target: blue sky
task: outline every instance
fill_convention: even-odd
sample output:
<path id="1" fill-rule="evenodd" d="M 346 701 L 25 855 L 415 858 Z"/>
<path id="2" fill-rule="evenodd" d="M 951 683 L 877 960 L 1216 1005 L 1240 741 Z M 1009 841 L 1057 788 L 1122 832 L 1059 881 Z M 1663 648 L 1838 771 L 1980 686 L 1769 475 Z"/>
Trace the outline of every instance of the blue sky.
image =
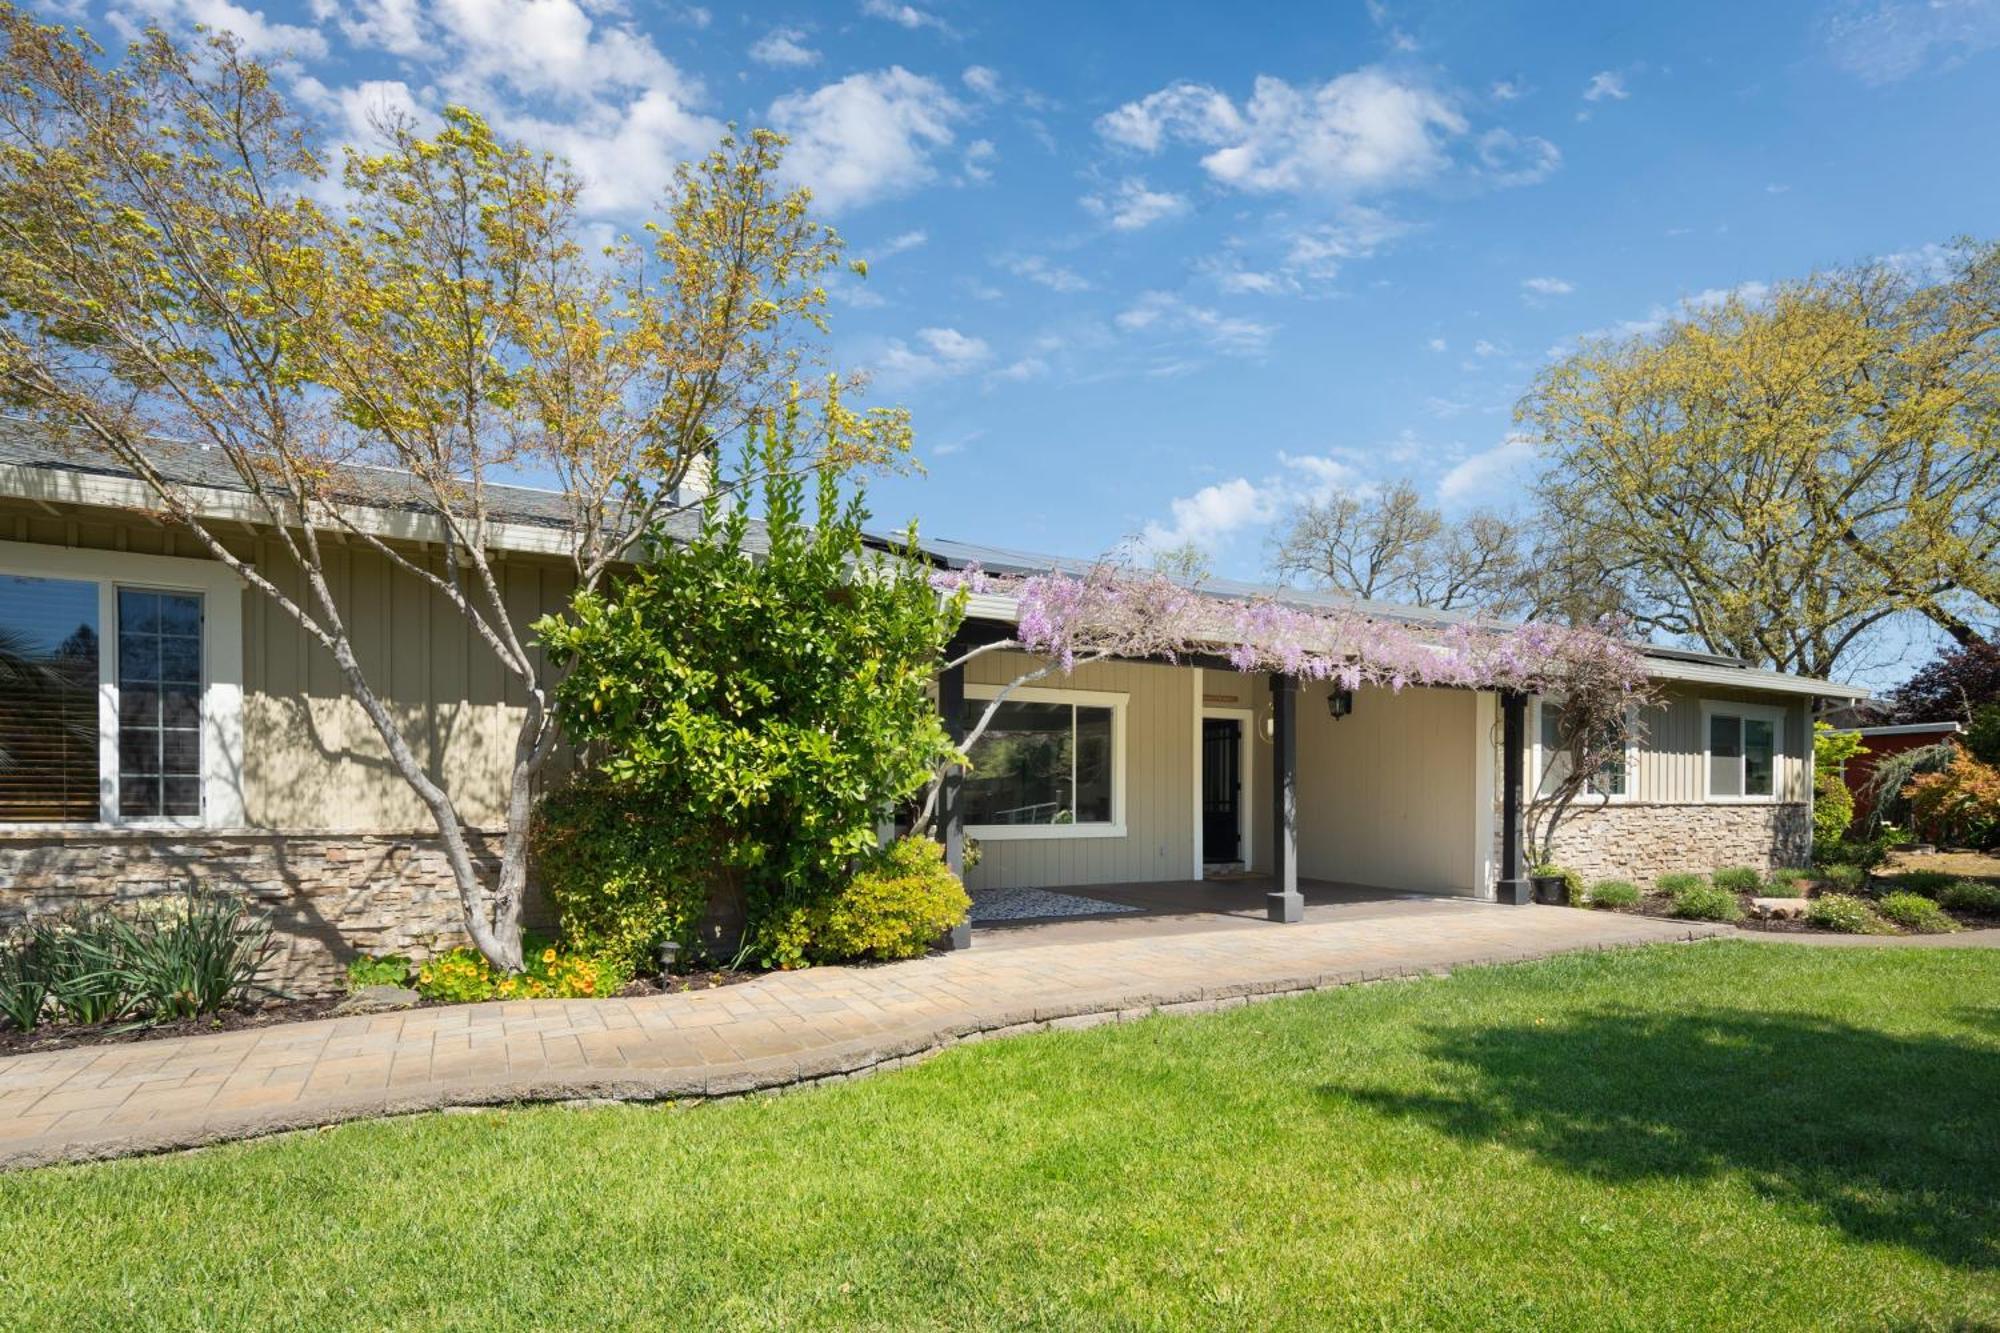
<path id="1" fill-rule="evenodd" d="M 873 273 L 835 288 L 836 360 L 875 371 L 874 399 L 913 408 L 925 472 L 876 484 L 873 507 L 885 525 L 914 516 L 938 535 L 1089 556 L 1127 539 L 1203 544 L 1220 574 L 1258 575 L 1271 522 L 1292 499 L 1409 476 L 1448 508 L 1519 505 L 1533 458 L 1509 436 L 1511 407 L 1540 364 L 1580 333 L 1640 327 L 1685 301 L 1872 255 L 1909 255 L 2000 223 L 2000 0 L 1610 5 L 1590 3 L 1061 4 L 878 0 L 747 7 L 582 0 L 393 0 L 256 7 L 230 0 L 118 0 L 67 8 L 109 40 L 147 20 L 234 28 L 340 136 L 358 133 L 372 107 L 473 104 L 513 133 L 568 154 L 591 184 L 586 204 L 608 225 L 635 227 L 679 158 L 704 150 L 728 119 L 793 135 L 792 166 Z"/>

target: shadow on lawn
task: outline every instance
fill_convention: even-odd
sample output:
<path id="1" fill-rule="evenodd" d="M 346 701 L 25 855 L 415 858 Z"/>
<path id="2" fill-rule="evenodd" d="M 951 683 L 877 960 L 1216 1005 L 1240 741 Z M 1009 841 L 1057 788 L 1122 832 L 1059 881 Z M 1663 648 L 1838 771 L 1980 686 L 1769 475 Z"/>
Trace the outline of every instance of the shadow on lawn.
<path id="1" fill-rule="evenodd" d="M 1523 1148 L 1567 1169 L 1607 1182 L 1739 1175 L 1772 1200 L 1804 1208 L 1858 1240 L 1906 1246 L 1963 1268 L 2000 1269 L 2000 1055 L 1976 1038 L 1902 1037 L 1828 1021 L 1726 1010 L 1659 1012 L 1616 1010 L 1573 1019 L 1477 1029 L 1434 1029 L 1426 1034 L 1445 1092 L 1421 1094 L 1335 1084 L 1320 1089 L 1325 1099 L 1424 1120 L 1454 1136 Z"/>

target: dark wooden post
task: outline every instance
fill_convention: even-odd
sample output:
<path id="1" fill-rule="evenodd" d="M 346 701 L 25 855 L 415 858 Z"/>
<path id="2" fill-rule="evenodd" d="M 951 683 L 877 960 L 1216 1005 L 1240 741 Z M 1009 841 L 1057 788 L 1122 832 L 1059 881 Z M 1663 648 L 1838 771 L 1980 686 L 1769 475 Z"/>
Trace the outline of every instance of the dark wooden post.
<path id="1" fill-rule="evenodd" d="M 1502 756 L 1501 853 L 1496 892 L 1497 901 L 1518 905 L 1531 902 L 1532 887 L 1524 868 L 1524 760 L 1526 741 L 1526 695 L 1518 691 L 1503 691 L 1501 695 L 1503 752 Z"/>
<path id="2" fill-rule="evenodd" d="M 947 765 L 941 779 L 938 819 L 947 864 L 952 873 L 962 880 L 965 872 L 965 848 L 963 794 L 963 766 Z M 944 727 L 955 746 L 961 744 L 965 734 L 964 706 L 965 700 L 964 666 L 960 665 L 941 671 L 937 683 L 937 701 Z M 964 949 L 972 946 L 970 923 L 968 918 L 956 924 L 939 942 L 939 948 Z"/>
<path id="3" fill-rule="evenodd" d="M 1272 922 L 1293 923 L 1303 919 L 1303 899 L 1299 891 L 1297 870 L 1296 729 L 1298 682 L 1295 676 L 1275 672 L 1271 678 L 1273 713 L 1273 888 L 1267 895 L 1267 915 Z"/>

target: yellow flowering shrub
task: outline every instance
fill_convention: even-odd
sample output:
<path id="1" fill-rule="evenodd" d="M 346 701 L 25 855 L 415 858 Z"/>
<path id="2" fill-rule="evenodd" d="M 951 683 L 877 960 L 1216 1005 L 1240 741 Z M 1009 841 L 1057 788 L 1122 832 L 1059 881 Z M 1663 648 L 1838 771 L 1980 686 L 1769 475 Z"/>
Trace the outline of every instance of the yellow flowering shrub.
<path id="1" fill-rule="evenodd" d="M 629 974 L 613 961 L 576 953 L 565 954 L 550 946 L 530 946 L 525 970 L 510 975 L 497 970 L 477 949 L 458 947 L 435 957 L 418 970 L 416 989 L 427 998 L 455 1003 L 521 999 L 562 998 L 590 998 L 615 994 L 629 979 Z"/>

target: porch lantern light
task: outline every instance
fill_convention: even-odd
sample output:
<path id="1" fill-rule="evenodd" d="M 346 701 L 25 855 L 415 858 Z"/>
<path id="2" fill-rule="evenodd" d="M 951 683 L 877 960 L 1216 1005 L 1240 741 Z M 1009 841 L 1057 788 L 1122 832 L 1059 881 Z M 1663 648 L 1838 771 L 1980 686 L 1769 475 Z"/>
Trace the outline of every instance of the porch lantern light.
<path id="1" fill-rule="evenodd" d="M 1331 717 L 1336 721 L 1351 714 L 1354 700 L 1352 691 L 1346 688 L 1334 687 L 1328 694 L 1328 710 Z"/>
<path id="2" fill-rule="evenodd" d="M 672 940 L 667 940 L 660 943 L 657 950 L 657 955 L 660 967 L 661 982 L 663 986 L 670 984 L 670 980 L 676 969 L 680 947 L 678 943 Z"/>

